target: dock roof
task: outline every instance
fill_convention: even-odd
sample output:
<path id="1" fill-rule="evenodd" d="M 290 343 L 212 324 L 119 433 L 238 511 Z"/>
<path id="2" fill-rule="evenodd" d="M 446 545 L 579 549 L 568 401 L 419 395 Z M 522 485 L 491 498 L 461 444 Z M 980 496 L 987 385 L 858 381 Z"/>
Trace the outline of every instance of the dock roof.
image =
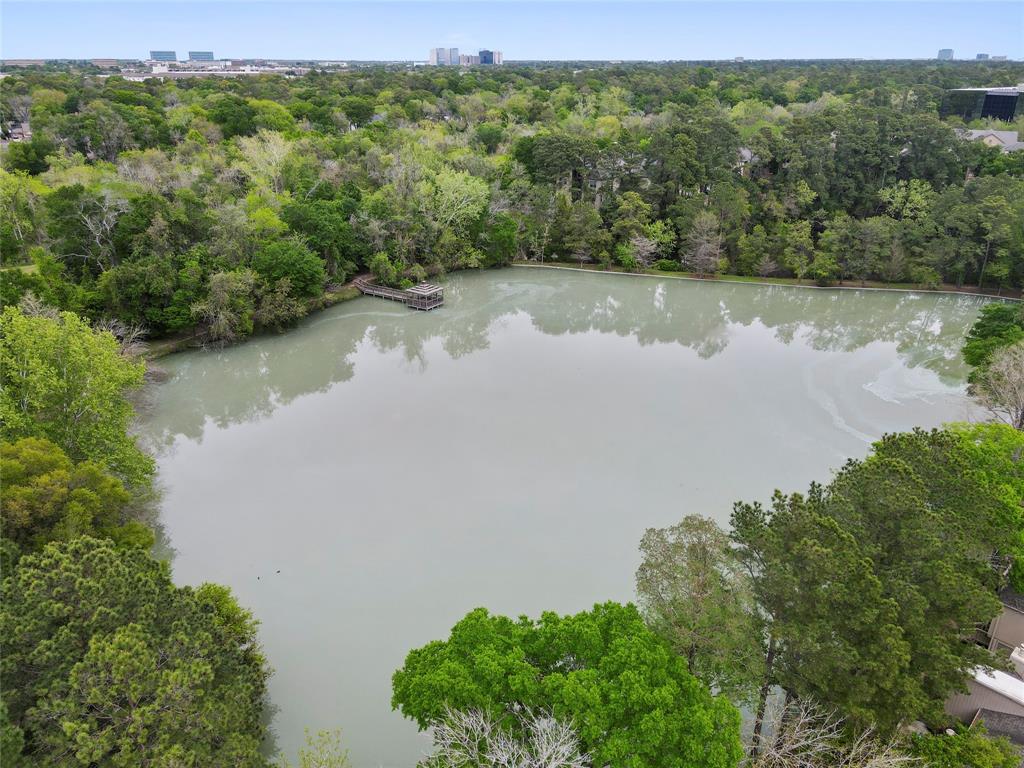
<path id="1" fill-rule="evenodd" d="M 415 295 L 426 296 L 432 295 L 440 292 L 444 289 L 440 286 L 432 283 L 422 282 L 408 289 L 407 292 Z"/>

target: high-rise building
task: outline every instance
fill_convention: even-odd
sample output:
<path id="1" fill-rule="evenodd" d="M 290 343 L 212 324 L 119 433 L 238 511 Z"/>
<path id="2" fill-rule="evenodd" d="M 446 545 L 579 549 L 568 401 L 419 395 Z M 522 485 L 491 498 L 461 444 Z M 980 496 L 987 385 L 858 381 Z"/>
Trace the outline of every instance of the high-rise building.
<path id="1" fill-rule="evenodd" d="M 176 52 L 173 51 L 150 50 L 150 60 L 162 62 L 177 62 Z"/>
<path id="2" fill-rule="evenodd" d="M 480 55 L 460 54 L 459 59 L 459 65 L 466 66 L 478 65 L 482 63 Z"/>
<path id="3" fill-rule="evenodd" d="M 947 49 L 939 49 L 937 58 L 940 60 L 952 60 L 954 57 L 954 50 L 946 48 Z"/>
<path id="4" fill-rule="evenodd" d="M 503 53 L 500 51 L 493 51 L 493 63 L 496 65 L 503 65 Z"/>
<path id="5" fill-rule="evenodd" d="M 967 121 L 985 118 L 993 118 L 1010 122 L 1024 114 L 1024 89 L 1017 87 L 980 88 L 966 88 L 947 91 L 940 107 L 940 116 L 944 118 L 950 116 L 957 116 Z"/>
<path id="6" fill-rule="evenodd" d="M 988 60 L 989 58 L 989 54 L 985 53 L 978 53 L 976 56 L 976 60 Z"/>
<path id="7" fill-rule="evenodd" d="M 188 58 L 191 61 L 202 61 L 211 62 L 215 60 L 212 51 L 189 51 Z"/>
<path id="8" fill-rule="evenodd" d="M 429 63 L 433 65 L 441 66 L 452 65 L 458 66 L 459 62 L 459 48 L 434 48 L 430 50 Z"/>
<path id="9" fill-rule="evenodd" d="M 481 64 L 492 65 L 497 65 L 502 63 L 502 52 L 483 49 L 479 51 L 480 62 Z"/>

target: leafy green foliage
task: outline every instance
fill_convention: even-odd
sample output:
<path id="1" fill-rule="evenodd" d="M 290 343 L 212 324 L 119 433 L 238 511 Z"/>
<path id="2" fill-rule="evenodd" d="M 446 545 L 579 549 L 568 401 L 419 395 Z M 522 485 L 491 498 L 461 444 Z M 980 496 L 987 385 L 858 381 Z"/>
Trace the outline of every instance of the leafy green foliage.
<path id="1" fill-rule="evenodd" d="M 769 510 L 757 504 L 736 504 L 732 519 L 740 556 L 755 574 L 755 593 L 770 622 L 769 631 L 777 649 L 772 678 L 789 691 L 838 709 L 854 723 L 876 724 L 889 732 L 903 721 L 918 718 L 939 720 L 945 698 L 959 687 L 970 670 L 988 660 L 987 651 L 963 640 L 999 612 L 998 577 L 989 560 L 994 552 L 1010 552 L 1020 541 L 1020 512 L 1009 495 L 975 464 L 973 451 L 957 433 L 916 431 L 883 437 L 865 461 L 850 461 L 827 487 L 813 485 L 806 496 L 777 494 Z"/>
<path id="2" fill-rule="evenodd" d="M 70 539 L 82 535 L 110 538 L 120 545 L 135 546 L 147 549 L 153 544 L 153 534 L 140 522 L 124 519 L 130 496 L 119 479 L 107 474 L 99 464 L 87 460 L 74 465 L 58 446 L 48 440 L 37 438 L 25 438 L 10 444 L 0 444 L 0 473 L 4 480 L 3 503 L 0 515 L 3 536 L 13 542 L 23 551 L 39 550 L 48 541 Z"/>
<path id="3" fill-rule="evenodd" d="M 410 652 L 403 667 L 393 677 L 393 706 L 425 728 L 444 717 L 446 707 L 460 710 L 477 709 L 501 719 L 517 705 L 544 709 L 558 719 L 575 724 L 583 747 L 597 764 L 615 766 L 734 767 L 741 755 L 738 712 L 725 699 L 711 696 L 706 687 L 687 671 L 686 664 L 647 629 L 635 607 L 607 603 L 571 617 L 545 612 L 538 621 L 491 616 L 483 609 L 476 609 L 454 626 L 449 640 L 433 642 Z"/>
<path id="4" fill-rule="evenodd" d="M 733 552 L 728 535 L 711 520 L 693 514 L 671 528 L 647 530 L 640 544 L 642 560 L 636 576 L 638 599 L 649 627 L 686 661 L 691 672 L 717 692 L 725 694 L 736 703 L 752 702 L 764 676 L 763 629 L 750 578 Z"/>
<path id="5" fill-rule="evenodd" d="M 515 259 L 562 260 L 646 269 L 656 262 L 684 262 L 696 272 L 811 278 L 822 286 L 847 280 L 909 281 L 927 287 L 974 282 L 993 292 L 1024 286 L 1024 184 L 1019 161 L 958 138 L 955 121 L 936 116 L 945 88 L 1021 78 L 1019 63 L 935 67 L 929 63 L 779 63 L 743 65 L 623 65 L 589 68 L 584 79 L 567 67 L 492 68 L 483 76 L 388 69 L 322 73 L 306 78 L 198 79 L 187 83 L 99 81 L 73 68 L 8 73 L 0 132 L 30 116 L 33 139 L 8 144 L 0 173 L 0 202 L 9 214 L 0 225 L 0 252 L 5 264 L 44 263 L 35 275 L 11 274 L 0 291 L 3 304 L 14 304 L 29 290 L 52 305 L 92 318 L 111 317 L 145 326 L 152 337 L 199 327 L 221 341 L 241 338 L 259 328 L 282 328 L 316 303 L 319 280 L 312 262 L 278 250 L 298 236 L 320 260 L 331 284 L 369 268 L 370 255 L 383 252 L 403 276 L 506 264 Z"/>
<path id="6" fill-rule="evenodd" d="M 955 734 L 921 735 L 913 736 L 910 743 L 911 754 L 918 758 L 926 768 L 1019 768 L 1021 755 L 1007 739 L 989 737 L 982 726 L 969 728 L 957 727 Z"/>
<path id="7" fill-rule="evenodd" d="M 235 604 L 224 588 L 178 588 L 172 584 L 167 567 L 138 549 L 118 550 L 111 543 L 82 537 L 68 542 L 48 544 L 40 553 L 26 555 L 0 585 L 0 634 L 3 638 L 2 691 L 10 723 L 20 729 L 24 742 L 23 752 L 35 765 L 164 765 L 261 766 L 260 745 L 263 734 L 260 716 L 267 672 L 255 635 L 255 621 Z"/>
<path id="8" fill-rule="evenodd" d="M 123 479 L 128 485 L 145 485 L 153 473 L 153 461 L 137 447 L 127 429 L 135 415 L 126 395 L 142 385 L 144 365 L 121 356 L 117 340 L 108 333 L 94 331 L 76 315 L 66 312 L 53 319 L 42 316 L 28 317 L 17 308 L 9 307 L 0 316 L 0 419 L 0 436 L 9 441 L 27 437 L 39 437 L 52 441 L 74 462 L 91 460 Z"/>
<path id="9" fill-rule="evenodd" d="M 288 239 L 268 244 L 259 250 L 253 259 L 252 268 L 272 284 L 282 279 L 287 279 L 295 295 L 308 297 L 318 295 L 322 290 L 326 277 L 322 260 L 300 241 Z"/>
<path id="10" fill-rule="evenodd" d="M 947 428 L 960 437 L 971 468 L 975 474 L 985 485 L 991 497 L 999 499 L 999 526 L 1007 533 L 999 552 L 1013 561 L 1011 580 L 1016 591 L 1024 592 L 1024 433 L 1004 423 L 973 423 L 969 424 L 954 424 Z"/>
<path id="11" fill-rule="evenodd" d="M 984 368 L 996 350 L 1010 345 L 1024 338 L 1024 322 L 1019 305 L 1008 303 L 990 303 L 981 308 L 978 318 L 968 333 L 963 348 L 964 360 L 974 368 Z"/>

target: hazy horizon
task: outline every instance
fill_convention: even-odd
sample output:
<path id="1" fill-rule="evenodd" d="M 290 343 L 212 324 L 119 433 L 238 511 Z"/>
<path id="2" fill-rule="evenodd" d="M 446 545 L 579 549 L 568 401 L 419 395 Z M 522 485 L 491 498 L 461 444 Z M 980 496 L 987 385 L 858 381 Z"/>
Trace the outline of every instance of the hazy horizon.
<path id="1" fill-rule="evenodd" d="M 0 3 L 0 58 L 146 58 L 150 50 L 173 50 L 183 59 L 189 50 L 212 50 L 217 58 L 262 58 L 376 61 L 423 61 L 430 47 L 459 47 L 464 53 L 486 48 L 503 51 L 506 60 L 623 60 L 634 61 L 762 59 L 932 59 L 940 48 L 953 48 L 957 59 L 973 59 L 978 52 L 1024 59 L 1024 4 L 1007 2 L 835 0 L 813 3 L 770 0 L 723 2 L 588 2 L 553 0 L 507 2 L 415 0 L 282 2 L 229 0 L 180 0 L 173 2 L 22 1 Z"/>

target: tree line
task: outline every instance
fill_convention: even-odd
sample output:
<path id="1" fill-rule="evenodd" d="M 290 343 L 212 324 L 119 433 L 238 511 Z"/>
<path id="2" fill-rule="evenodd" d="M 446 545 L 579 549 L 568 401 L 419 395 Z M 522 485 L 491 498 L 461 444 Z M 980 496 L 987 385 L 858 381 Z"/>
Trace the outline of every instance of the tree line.
<path id="1" fill-rule="evenodd" d="M 508 68 L 460 73 L 383 67 L 303 76 L 132 82 L 76 69 L 17 72 L 4 79 L 2 129 L 28 121 L 32 139 L 8 144 L 3 153 L 0 193 L 7 214 L 0 226 L 0 251 L 7 270 L 0 299 L 14 305 L 26 291 L 88 318 L 111 317 L 161 336 L 199 327 L 215 338 L 229 341 L 261 328 L 282 328 L 318 304 L 324 291 L 365 270 L 396 286 L 448 270 L 503 265 L 515 260 L 563 260 L 633 269 L 658 267 L 695 273 L 793 277 L 799 281 L 978 285 L 991 292 L 1019 288 L 1024 280 L 1024 153 L 1006 153 L 957 137 L 958 122 L 937 117 L 947 87 L 1010 84 L 1024 77 L 1019 63 L 969 64 L 812 62 L 751 64 Z"/>

